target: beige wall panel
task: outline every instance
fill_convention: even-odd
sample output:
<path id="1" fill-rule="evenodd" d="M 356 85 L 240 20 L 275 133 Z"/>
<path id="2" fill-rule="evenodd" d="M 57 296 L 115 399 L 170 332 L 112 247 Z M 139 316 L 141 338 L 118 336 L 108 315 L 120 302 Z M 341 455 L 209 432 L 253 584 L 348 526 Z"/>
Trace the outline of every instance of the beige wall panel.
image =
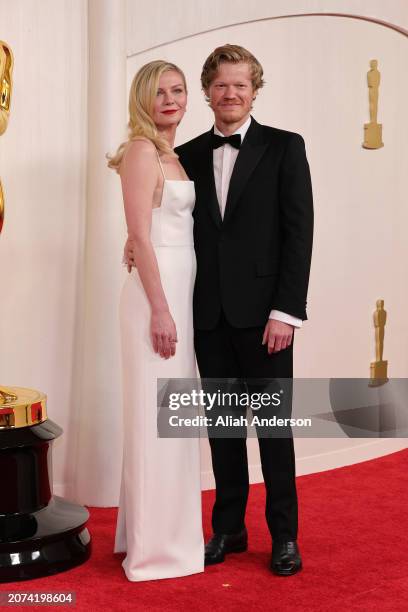
<path id="1" fill-rule="evenodd" d="M 317 14 L 327 15 L 336 14 L 355 16 L 375 20 L 401 28 L 408 29 L 408 12 L 405 0 L 332 0 L 256 0 L 252 2 L 245 0 L 177 0 L 170 2 L 159 0 L 152 0 L 144 6 L 141 13 L 139 0 L 127 0 L 127 52 L 129 56 L 166 43 L 189 37 L 196 34 L 217 29 L 221 30 L 240 23 L 254 23 L 255 27 L 259 21 L 274 18 L 279 19 L 289 16 Z"/>

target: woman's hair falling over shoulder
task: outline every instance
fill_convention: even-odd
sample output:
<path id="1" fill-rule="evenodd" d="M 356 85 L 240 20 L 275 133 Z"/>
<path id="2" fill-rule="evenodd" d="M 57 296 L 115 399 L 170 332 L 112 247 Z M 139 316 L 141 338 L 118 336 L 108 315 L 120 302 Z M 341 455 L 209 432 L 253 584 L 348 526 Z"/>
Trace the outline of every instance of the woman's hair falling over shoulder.
<path id="1" fill-rule="evenodd" d="M 140 138 L 147 138 L 154 144 L 159 153 L 170 154 L 168 155 L 176 156 L 165 139 L 161 137 L 152 118 L 154 103 L 159 86 L 159 81 L 162 74 L 167 71 L 172 70 L 178 72 L 181 76 L 187 92 L 185 76 L 181 69 L 169 62 L 162 60 L 156 60 L 146 64 L 140 68 L 133 79 L 130 89 L 129 98 L 129 107 L 128 140 L 122 143 L 116 152 L 113 156 L 107 155 L 108 163 L 109 167 L 119 172 L 121 162 L 123 158 L 125 150 L 129 143 Z"/>

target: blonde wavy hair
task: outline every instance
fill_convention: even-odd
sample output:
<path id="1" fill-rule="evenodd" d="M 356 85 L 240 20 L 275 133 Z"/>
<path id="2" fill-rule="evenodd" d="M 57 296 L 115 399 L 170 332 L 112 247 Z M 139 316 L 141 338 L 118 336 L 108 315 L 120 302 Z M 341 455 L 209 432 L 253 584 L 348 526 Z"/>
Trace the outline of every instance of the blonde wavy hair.
<path id="1" fill-rule="evenodd" d="M 179 73 L 183 81 L 184 86 L 187 92 L 186 80 L 183 71 L 174 64 L 163 60 L 156 60 L 148 63 L 141 67 L 134 77 L 130 88 L 129 103 L 128 140 L 122 143 L 113 156 L 107 155 L 108 163 L 108 167 L 113 169 L 119 172 L 120 165 L 126 148 L 131 141 L 141 138 L 147 138 L 154 144 L 159 153 L 167 154 L 173 157 L 177 156 L 163 137 L 161 137 L 153 120 L 153 114 L 154 102 L 158 91 L 160 78 L 163 73 L 170 70 Z"/>

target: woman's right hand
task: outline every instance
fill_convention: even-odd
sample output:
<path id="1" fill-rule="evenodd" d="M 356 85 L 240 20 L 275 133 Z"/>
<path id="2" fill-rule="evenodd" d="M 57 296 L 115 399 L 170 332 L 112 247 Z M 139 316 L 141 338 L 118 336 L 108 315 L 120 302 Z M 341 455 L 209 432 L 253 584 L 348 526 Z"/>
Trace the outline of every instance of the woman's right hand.
<path id="1" fill-rule="evenodd" d="M 123 257 L 122 261 L 125 266 L 126 264 L 127 270 L 130 274 L 132 267 L 135 267 L 134 254 L 134 241 L 133 241 L 128 237 L 126 242 L 125 244 Z"/>
<path id="2" fill-rule="evenodd" d="M 166 359 L 175 355 L 176 350 L 177 334 L 176 326 L 172 317 L 169 311 L 163 311 L 161 312 L 152 312 L 151 319 L 151 337 L 154 351 L 162 357 Z"/>

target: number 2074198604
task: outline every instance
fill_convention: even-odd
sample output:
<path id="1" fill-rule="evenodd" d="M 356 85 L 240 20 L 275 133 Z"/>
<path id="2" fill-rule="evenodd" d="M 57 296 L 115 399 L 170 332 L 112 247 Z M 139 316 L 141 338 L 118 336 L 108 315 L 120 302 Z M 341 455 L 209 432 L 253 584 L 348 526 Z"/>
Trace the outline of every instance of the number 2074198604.
<path id="1" fill-rule="evenodd" d="M 31 592 L 12 592 L 0 591 L 0 606 L 46 605 L 75 605 L 76 601 L 76 596 L 75 592 L 43 592 L 39 591 Z"/>

